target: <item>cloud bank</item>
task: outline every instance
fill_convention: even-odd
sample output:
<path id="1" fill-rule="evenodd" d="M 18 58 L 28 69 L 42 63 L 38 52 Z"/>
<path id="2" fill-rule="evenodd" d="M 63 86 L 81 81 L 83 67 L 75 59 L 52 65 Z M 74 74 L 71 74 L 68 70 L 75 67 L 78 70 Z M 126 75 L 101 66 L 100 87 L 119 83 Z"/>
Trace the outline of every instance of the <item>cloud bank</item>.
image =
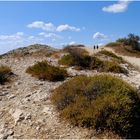
<path id="1" fill-rule="evenodd" d="M 80 31 L 80 28 L 77 28 L 77 27 L 66 24 L 63 24 L 56 27 L 57 26 L 53 26 L 55 25 L 51 23 L 52 22 L 46 23 L 42 21 L 36 21 L 32 22 L 32 23 L 27 25 L 28 28 L 34 28 L 41 29 L 45 31 L 57 32 L 70 31 L 76 32 Z"/>
<path id="2" fill-rule="evenodd" d="M 93 39 L 104 39 L 108 37 L 102 33 L 98 32 L 97 32 L 93 34 Z"/>
<path id="3" fill-rule="evenodd" d="M 114 13 L 118 13 L 126 11 L 130 2 L 126 0 L 125 1 L 119 0 L 118 3 L 105 7 L 104 7 L 101 9 L 105 12 Z"/>

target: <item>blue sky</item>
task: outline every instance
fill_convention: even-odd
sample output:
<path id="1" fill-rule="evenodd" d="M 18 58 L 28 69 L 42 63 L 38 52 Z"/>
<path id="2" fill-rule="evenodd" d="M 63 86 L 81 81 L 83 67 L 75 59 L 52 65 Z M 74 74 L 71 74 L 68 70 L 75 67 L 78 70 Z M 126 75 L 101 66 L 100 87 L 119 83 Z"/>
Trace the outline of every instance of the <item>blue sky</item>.
<path id="1" fill-rule="evenodd" d="M 0 2 L 0 53 L 4 53 L 15 48 L 21 47 L 36 43 L 47 44 L 56 47 L 61 47 L 66 44 L 70 44 L 81 43 L 86 45 L 103 44 L 116 40 L 117 38 L 126 36 L 130 33 L 134 33 L 140 36 L 140 2 L 118 1 L 102 1 L 78 2 L 73 1 L 69 2 L 41 2 L 26 1 L 22 2 Z"/>

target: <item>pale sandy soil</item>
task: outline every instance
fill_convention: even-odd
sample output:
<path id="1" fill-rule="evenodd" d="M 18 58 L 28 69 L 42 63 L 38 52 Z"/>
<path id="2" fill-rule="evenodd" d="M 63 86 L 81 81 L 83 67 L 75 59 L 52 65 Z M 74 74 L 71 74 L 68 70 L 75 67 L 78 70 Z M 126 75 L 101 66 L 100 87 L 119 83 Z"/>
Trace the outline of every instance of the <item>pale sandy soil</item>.
<path id="1" fill-rule="evenodd" d="M 114 53 L 118 55 L 119 56 L 121 56 L 124 60 L 128 62 L 134 66 L 138 67 L 140 70 L 140 58 L 139 58 L 128 56 L 121 55 L 116 53 L 113 49 L 109 48 L 105 48 L 105 49 Z"/>
<path id="2" fill-rule="evenodd" d="M 111 48 L 104 47 L 99 49 L 93 50 L 95 49 L 88 47 L 83 48 L 88 51 L 90 55 L 94 55 L 92 54 L 96 53 L 102 49 L 104 49 L 112 52 L 119 56 L 121 56 L 124 60 L 128 62 L 134 66 L 138 67 L 140 70 L 140 58 L 133 57 L 129 56 L 126 56 L 118 54 Z"/>

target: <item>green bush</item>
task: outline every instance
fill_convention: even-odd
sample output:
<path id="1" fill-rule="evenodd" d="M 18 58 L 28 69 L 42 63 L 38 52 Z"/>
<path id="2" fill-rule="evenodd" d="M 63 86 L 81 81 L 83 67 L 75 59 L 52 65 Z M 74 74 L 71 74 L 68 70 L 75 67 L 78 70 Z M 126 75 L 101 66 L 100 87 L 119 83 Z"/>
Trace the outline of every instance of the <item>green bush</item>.
<path id="1" fill-rule="evenodd" d="M 90 69 L 95 69 L 100 72 L 106 72 L 121 73 L 128 74 L 128 71 L 124 68 L 119 65 L 116 61 L 103 61 L 97 58 L 98 57 L 94 57 L 93 56 L 92 61 L 90 65 Z"/>
<path id="2" fill-rule="evenodd" d="M 82 48 L 86 47 L 83 45 L 66 45 L 68 46 L 64 46 L 63 50 L 67 52 L 71 51 L 72 50 L 78 50 L 88 53 L 83 49 Z"/>
<path id="3" fill-rule="evenodd" d="M 66 79 L 64 78 L 68 76 L 68 75 L 66 70 L 62 69 L 61 69 L 58 67 L 53 66 L 49 65 L 47 61 L 41 61 L 43 62 L 38 62 L 32 66 L 28 67 L 26 71 L 28 73 L 35 77 L 37 77 L 39 79 L 53 81 L 60 81 Z"/>
<path id="4" fill-rule="evenodd" d="M 103 63 L 103 67 L 99 70 L 101 71 L 106 72 L 121 73 L 128 74 L 128 71 L 124 68 L 120 66 L 117 62 L 113 61 L 104 61 Z"/>
<path id="5" fill-rule="evenodd" d="M 68 55 L 64 55 L 59 61 L 58 63 L 63 65 L 74 66 L 79 66 L 85 68 L 91 67 L 90 66 L 90 64 L 92 60 L 92 57 L 89 56 L 85 50 L 78 48 L 73 48 L 68 50 L 69 54 Z"/>
<path id="6" fill-rule="evenodd" d="M 7 81 L 8 81 L 11 71 L 11 69 L 7 66 L 1 65 L 0 68 L 0 84 L 2 84 Z"/>
<path id="7" fill-rule="evenodd" d="M 140 42 L 140 37 L 138 35 L 132 34 L 130 33 L 127 38 L 121 38 L 116 41 L 117 42 L 121 43 L 125 46 L 131 46 L 132 51 L 133 50 L 140 51 L 140 45 L 139 40 Z"/>
<path id="8" fill-rule="evenodd" d="M 122 67 L 115 61 L 103 61 L 96 57 L 86 56 L 88 55 L 82 56 L 74 56 L 70 54 L 69 55 L 65 55 L 60 59 L 58 63 L 63 65 L 74 66 L 78 66 L 84 68 L 90 69 L 93 70 L 95 69 L 100 72 L 106 72 L 121 73 L 127 74 L 128 72 L 127 70 Z"/>
<path id="9" fill-rule="evenodd" d="M 92 57 L 92 60 L 90 64 L 90 69 L 96 69 L 100 71 L 101 71 L 101 70 L 103 67 L 104 62 L 98 58 L 96 57 Z"/>
<path id="10" fill-rule="evenodd" d="M 113 42 L 109 43 L 105 46 L 110 47 L 117 47 L 121 45 L 121 43 L 119 42 Z"/>
<path id="11" fill-rule="evenodd" d="M 58 62 L 58 63 L 63 65 L 72 66 L 76 65 L 76 63 L 74 57 L 72 55 L 68 54 L 69 55 L 64 55 Z"/>
<path id="12" fill-rule="evenodd" d="M 140 101 L 136 92 L 130 85 L 118 78 L 112 76 L 106 75 L 98 75 L 91 77 L 82 76 L 74 78 L 68 81 L 56 89 L 53 94 L 51 98 L 53 103 L 60 112 L 60 117 L 70 121 L 73 125 L 85 127 L 92 127 L 98 130 L 106 130 L 113 131 L 122 136 L 132 137 L 133 133 L 138 134 L 140 122 Z"/>
<path id="13" fill-rule="evenodd" d="M 120 60 L 122 60 L 122 57 L 120 57 L 109 51 L 105 50 L 101 50 L 99 53 L 103 54 L 110 57 Z"/>

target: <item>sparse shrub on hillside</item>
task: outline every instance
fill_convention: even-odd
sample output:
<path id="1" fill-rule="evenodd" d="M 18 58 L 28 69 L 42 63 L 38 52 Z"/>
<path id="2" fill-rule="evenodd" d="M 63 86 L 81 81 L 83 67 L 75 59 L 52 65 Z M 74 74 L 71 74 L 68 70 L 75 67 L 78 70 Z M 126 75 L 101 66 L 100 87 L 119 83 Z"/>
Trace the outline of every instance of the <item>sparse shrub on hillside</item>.
<path id="1" fill-rule="evenodd" d="M 62 50 L 71 54 L 80 55 L 88 55 L 88 53 L 85 49 L 77 47 L 69 46 L 67 46 Z"/>
<path id="2" fill-rule="evenodd" d="M 120 57 L 113 53 L 109 51 L 105 50 L 101 50 L 99 53 L 103 54 L 110 57 L 114 58 L 121 61 L 122 59 L 122 57 Z"/>
<path id="3" fill-rule="evenodd" d="M 66 50 L 64 51 L 71 49 L 69 48 L 73 49 L 77 48 L 81 48 L 85 47 L 85 46 L 81 44 L 77 45 L 79 44 L 75 45 L 68 45 L 64 46 L 63 50 Z"/>
<path id="4" fill-rule="evenodd" d="M 11 69 L 7 66 L 1 65 L 0 68 L 0 84 L 2 84 L 10 79 L 9 78 L 9 77 L 11 73 Z"/>
<path id="5" fill-rule="evenodd" d="M 128 71 L 124 68 L 120 66 L 117 62 L 113 61 L 104 61 L 103 64 L 104 62 L 103 66 L 104 67 L 100 70 L 106 72 L 121 73 L 128 74 Z"/>
<path id="6" fill-rule="evenodd" d="M 60 113 L 61 119 L 65 119 L 71 122 L 73 125 L 87 127 L 92 127 L 98 130 L 103 130 L 101 131 L 107 130 L 115 132 L 122 136 L 131 137 L 133 133 L 138 134 L 140 122 L 139 123 L 140 115 L 140 101 L 138 96 L 135 90 L 130 85 L 118 78 L 112 76 L 106 75 L 97 75 L 93 77 L 80 76 L 72 79 L 68 81 L 56 89 L 55 90 L 51 98 L 52 101 Z"/>
<path id="7" fill-rule="evenodd" d="M 59 61 L 59 65 L 60 64 L 71 66 L 79 66 L 84 68 L 88 68 L 90 65 L 92 58 L 93 57 L 90 57 L 86 51 L 82 49 L 78 48 L 68 48 L 70 49 L 66 51 L 70 53 L 68 55 L 64 55 Z"/>
<path id="8" fill-rule="evenodd" d="M 58 63 L 63 65 L 72 66 L 77 66 L 83 68 L 89 69 L 91 70 L 95 70 L 95 69 L 100 72 L 106 72 L 121 73 L 127 74 L 127 70 L 122 67 L 115 61 L 103 61 L 101 60 L 97 57 L 85 56 L 87 55 L 83 56 L 76 56 L 69 54 L 68 55 L 64 55 L 59 61 Z M 118 57 L 117 59 L 120 60 L 122 59 Z M 113 54 L 113 57 L 117 58 L 116 57 L 118 56 L 114 56 Z M 112 56 L 112 54 L 108 54 L 110 55 Z"/>
<path id="9" fill-rule="evenodd" d="M 119 52 L 122 52 L 125 53 L 123 52 L 127 53 L 123 50 L 129 51 L 131 53 L 136 53 L 140 51 L 140 44 L 139 40 L 140 42 L 140 37 L 138 35 L 130 34 L 128 36 L 124 38 L 120 38 L 114 42 L 108 44 L 105 46 L 111 47 L 115 47 L 115 49 L 119 47 L 120 47 L 119 50 L 120 48 Z"/>
<path id="10" fill-rule="evenodd" d="M 96 57 L 92 57 L 92 60 L 90 64 L 90 69 L 95 69 L 99 70 L 103 68 L 103 63 L 104 65 L 103 61 Z"/>
<path id="11" fill-rule="evenodd" d="M 100 72 L 109 72 L 118 73 L 122 73 L 127 74 L 128 72 L 125 68 L 121 67 L 116 61 L 103 61 L 97 58 L 98 57 L 93 57 L 92 61 L 90 65 L 90 69 L 95 69 Z"/>
<path id="12" fill-rule="evenodd" d="M 75 54 L 76 55 L 69 54 L 68 55 L 64 55 L 59 61 L 58 63 L 63 65 L 72 66 L 79 66 L 84 68 L 88 68 L 90 65 L 92 58 L 91 57 L 86 55 L 84 56 L 77 55 Z"/>
<path id="13" fill-rule="evenodd" d="M 116 47 L 121 45 L 121 43 L 119 42 L 113 42 L 109 43 L 105 46 L 110 47 Z"/>
<path id="14" fill-rule="evenodd" d="M 76 63 L 74 57 L 70 54 L 66 55 L 64 55 L 58 62 L 58 63 L 63 65 L 72 66 L 76 65 Z"/>
<path id="15" fill-rule="evenodd" d="M 41 61 L 43 62 L 39 62 L 35 64 L 34 65 L 27 68 L 26 72 L 32 75 L 33 76 L 38 78 L 39 79 L 53 81 L 59 81 L 63 80 L 68 76 L 67 71 L 58 67 L 53 66 L 49 65 L 47 61 Z"/>
<path id="16" fill-rule="evenodd" d="M 136 35 L 132 34 L 129 34 L 127 38 L 121 38 L 116 41 L 117 42 L 121 43 L 126 46 L 132 46 L 130 47 L 134 50 L 140 51 L 140 45 L 139 40 L 140 42 L 140 37 Z"/>

